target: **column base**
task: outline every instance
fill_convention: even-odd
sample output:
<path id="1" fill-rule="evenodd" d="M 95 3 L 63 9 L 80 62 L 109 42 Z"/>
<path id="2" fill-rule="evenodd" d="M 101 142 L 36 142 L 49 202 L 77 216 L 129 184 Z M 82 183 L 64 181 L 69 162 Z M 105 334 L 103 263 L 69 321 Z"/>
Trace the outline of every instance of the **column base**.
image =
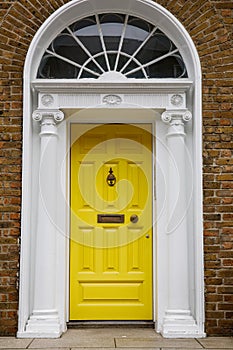
<path id="1" fill-rule="evenodd" d="M 18 338 L 59 338 L 63 332 L 62 327 L 60 323 L 57 311 L 49 310 L 47 311 L 34 311 L 32 315 L 30 317 L 26 325 L 25 330 L 24 332 L 18 332 L 17 335 Z"/>
<path id="2" fill-rule="evenodd" d="M 161 333 L 163 337 L 168 338 L 202 338 L 206 336 L 204 332 L 200 330 L 189 310 L 167 310 L 165 314 L 164 322 L 163 324 Z"/>

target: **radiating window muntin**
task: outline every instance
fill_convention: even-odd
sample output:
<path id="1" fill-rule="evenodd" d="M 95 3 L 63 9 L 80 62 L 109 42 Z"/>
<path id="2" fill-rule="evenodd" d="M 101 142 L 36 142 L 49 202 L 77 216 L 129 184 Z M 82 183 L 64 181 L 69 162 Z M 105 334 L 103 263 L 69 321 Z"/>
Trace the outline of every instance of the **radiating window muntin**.
<path id="1" fill-rule="evenodd" d="M 186 68 L 182 57 L 178 49 L 170 39 L 161 31 L 155 26 L 144 20 L 134 16 L 124 14 L 107 13 L 103 14 L 98 14 L 84 18 L 75 22 L 66 28 L 54 39 L 46 50 L 42 58 L 38 71 L 37 78 L 48 79 L 72 79 L 93 78 L 97 79 L 105 73 L 111 71 L 118 72 L 129 78 L 142 78 L 146 79 L 155 78 L 187 78 L 187 73 Z"/>

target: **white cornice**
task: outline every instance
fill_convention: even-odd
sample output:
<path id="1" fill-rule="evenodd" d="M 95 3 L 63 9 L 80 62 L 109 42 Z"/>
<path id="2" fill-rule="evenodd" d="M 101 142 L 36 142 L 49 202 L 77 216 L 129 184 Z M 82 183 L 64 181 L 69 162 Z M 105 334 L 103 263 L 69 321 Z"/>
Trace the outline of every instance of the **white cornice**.
<path id="1" fill-rule="evenodd" d="M 193 81 L 189 79 L 151 79 L 147 81 L 144 79 L 129 79 L 125 81 L 117 82 L 108 81 L 100 82 L 96 80 L 87 80 L 79 81 L 71 79 L 48 80 L 42 79 L 39 79 L 32 81 L 31 86 L 35 92 L 46 93 L 56 93 L 60 94 L 73 93 L 109 93 L 113 92 L 116 93 L 139 93 L 139 91 L 145 93 L 182 93 L 186 92 L 191 89 L 193 85 Z"/>

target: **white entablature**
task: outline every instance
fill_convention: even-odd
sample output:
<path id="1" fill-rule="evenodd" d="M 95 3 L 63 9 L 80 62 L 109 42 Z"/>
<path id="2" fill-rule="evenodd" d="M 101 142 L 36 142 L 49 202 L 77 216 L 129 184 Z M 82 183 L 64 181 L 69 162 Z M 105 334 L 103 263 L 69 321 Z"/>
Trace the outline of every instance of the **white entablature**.
<path id="1" fill-rule="evenodd" d="M 187 99 L 190 99 L 191 91 L 193 84 L 191 80 L 186 79 L 167 82 L 165 85 L 163 81 L 148 82 L 129 79 L 128 83 L 118 81 L 114 82 L 96 83 L 92 82 L 87 84 L 78 82 L 56 83 L 48 81 L 36 81 L 32 83 L 33 88 L 38 94 L 37 108 L 42 109 L 71 108 L 100 108 L 117 106 L 127 108 L 134 108 L 138 105 L 144 108 L 171 109 L 178 109 L 187 108 Z M 138 95 L 139 89 L 141 93 Z"/>

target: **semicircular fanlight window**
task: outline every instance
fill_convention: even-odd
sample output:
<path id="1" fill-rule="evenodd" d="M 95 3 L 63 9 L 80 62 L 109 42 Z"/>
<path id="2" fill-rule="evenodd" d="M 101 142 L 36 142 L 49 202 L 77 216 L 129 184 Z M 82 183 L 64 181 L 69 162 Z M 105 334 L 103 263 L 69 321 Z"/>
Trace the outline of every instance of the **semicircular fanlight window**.
<path id="1" fill-rule="evenodd" d="M 142 78 L 146 79 L 155 78 L 183 78 L 187 77 L 187 71 L 182 57 L 178 49 L 170 39 L 158 28 L 148 22 L 137 17 L 124 14 L 107 13 L 105 14 L 98 14 L 84 18 L 68 26 L 53 40 L 45 51 L 39 66 L 37 78 L 48 79 L 72 79 L 93 78 L 97 79 L 108 72 L 117 72 L 128 78 Z"/>

